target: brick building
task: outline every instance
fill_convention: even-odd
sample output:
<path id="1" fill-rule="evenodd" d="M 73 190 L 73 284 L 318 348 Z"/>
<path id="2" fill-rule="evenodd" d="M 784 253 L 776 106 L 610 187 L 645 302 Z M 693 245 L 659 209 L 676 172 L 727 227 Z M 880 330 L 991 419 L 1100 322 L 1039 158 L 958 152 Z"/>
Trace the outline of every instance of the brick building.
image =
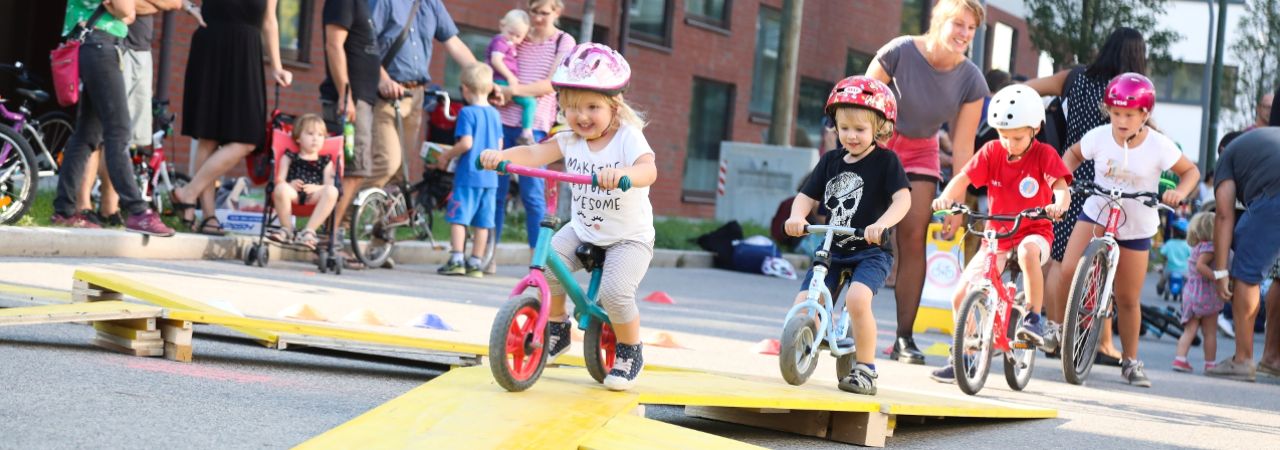
<path id="1" fill-rule="evenodd" d="M 722 140 L 763 142 L 771 114 L 783 0 L 631 0 L 629 40 L 625 52 L 636 74 L 627 99 L 648 114 L 650 125 L 645 133 L 658 155 L 660 179 L 651 194 L 658 215 L 712 217 L 718 144 Z M 902 33 L 918 33 L 927 26 L 930 0 L 807 1 L 804 8 L 798 70 L 796 146 L 815 145 L 823 106 L 831 85 L 848 74 L 862 73 L 878 47 Z M 281 110 L 292 113 L 318 111 L 317 86 L 325 78 L 320 15 L 323 0 L 278 0 L 285 67 L 294 73 L 294 85 L 281 90 Z M 21 2 L 8 20 L 0 17 L 0 29 L 14 36 L 0 36 L 0 61 L 22 59 L 34 63 L 47 61 L 47 52 L 56 45 L 64 1 Z M 1040 54 L 1031 44 L 1022 19 L 992 6 L 988 8 L 987 67 L 1011 68 L 1012 73 L 1035 76 Z M 460 37 L 479 56 L 496 29 L 498 20 L 507 9 L 526 5 L 525 0 L 445 1 L 460 29 Z M 176 12 L 174 36 L 157 36 L 157 50 L 164 40 L 171 45 L 171 70 L 158 76 L 168 77 L 168 94 L 174 111 L 181 115 L 183 77 L 190 37 L 196 25 L 188 15 Z M 597 0 L 593 40 L 617 47 L 621 20 L 619 2 Z M 433 79 L 456 92 L 457 68 L 437 45 L 431 68 Z M 582 0 L 567 0 L 560 27 L 577 36 L 583 7 Z M 177 151 L 178 167 L 186 167 L 187 152 Z M 186 142 L 177 142 L 175 148 L 186 148 Z M 47 71 L 47 64 L 33 64 Z"/>

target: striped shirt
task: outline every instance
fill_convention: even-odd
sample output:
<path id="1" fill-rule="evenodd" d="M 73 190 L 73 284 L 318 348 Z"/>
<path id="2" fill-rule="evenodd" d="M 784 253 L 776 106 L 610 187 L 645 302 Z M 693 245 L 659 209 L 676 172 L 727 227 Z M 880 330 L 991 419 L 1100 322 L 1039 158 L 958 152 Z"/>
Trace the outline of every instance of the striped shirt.
<path id="1" fill-rule="evenodd" d="M 517 59 L 522 83 L 550 79 L 557 62 L 556 57 L 557 53 L 566 54 L 577 44 L 575 38 L 561 31 L 554 37 L 539 43 L 534 43 L 526 40 L 517 47 Z M 534 130 L 549 131 L 554 124 L 557 110 L 556 94 L 552 93 L 537 98 L 537 109 L 533 126 Z M 521 108 L 513 102 L 498 109 L 504 126 L 520 127 L 521 119 Z"/>

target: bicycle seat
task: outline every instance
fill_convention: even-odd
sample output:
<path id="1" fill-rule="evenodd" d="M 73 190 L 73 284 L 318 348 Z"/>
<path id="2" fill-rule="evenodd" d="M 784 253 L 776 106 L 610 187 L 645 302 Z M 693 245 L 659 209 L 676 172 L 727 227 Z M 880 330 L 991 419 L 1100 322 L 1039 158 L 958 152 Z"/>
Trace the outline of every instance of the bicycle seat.
<path id="1" fill-rule="evenodd" d="M 583 265 L 585 270 L 589 272 L 602 267 L 604 262 L 606 253 L 605 249 L 591 244 L 584 243 L 578 246 L 574 253 Z"/>
<path id="2" fill-rule="evenodd" d="M 32 90 L 21 88 L 17 88 L 15 91 L 18 96 L 28 99 L 37 103 L 42 103 L 46 102 L 50 99 L 50 95 L 48 93 L 41 90 Z"/>

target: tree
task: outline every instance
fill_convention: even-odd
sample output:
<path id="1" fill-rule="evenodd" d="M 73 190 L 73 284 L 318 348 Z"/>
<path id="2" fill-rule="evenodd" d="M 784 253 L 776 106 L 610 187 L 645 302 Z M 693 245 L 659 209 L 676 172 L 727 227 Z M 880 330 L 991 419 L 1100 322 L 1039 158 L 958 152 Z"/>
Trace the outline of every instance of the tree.
<path id="1" fill-rule="evenodd" d="M 1240 65 L 1237 70 L 1237 87 L 1234 105 L 1223 105 L 1233 111 L 1227 124 L 1234 126 L 1221 129 L 1242 129 L 1252 124 L 1255 119 L 1255 104 L 1259 96 L 1264 93 L 1273 92 L 1280 83 L 1280 0 L 1248 0 L 1245 5 L 1245 11 L 1238 24 L 1237 39 L 1229 46 Z"/>
<path id="2" fill-rule="evenodd" d="M 1169 46 L 1182 38 L 1179 33 L 1165 29 L 1158 29 L 1159 19 L 1167 8 L 1169 0 L 1025 0 L 1029 13 L 1027 20 L 1031 40 L 1036 47 L 1050 54 L 1057 70 L 1091 62 L 1113 29 L 1123 26 L 1133 28 L 1143 33 L 1148 49 L 1148 60 L 1157 67 L 1165 67 L 1171 59 L 1168 52 Z"/>

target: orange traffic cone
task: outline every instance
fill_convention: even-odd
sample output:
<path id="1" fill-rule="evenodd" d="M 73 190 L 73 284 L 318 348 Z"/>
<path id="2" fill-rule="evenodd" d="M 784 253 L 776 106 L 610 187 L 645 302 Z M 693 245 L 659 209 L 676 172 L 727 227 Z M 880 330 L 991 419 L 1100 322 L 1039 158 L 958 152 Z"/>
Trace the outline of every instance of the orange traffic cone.
<path id="1" fill-rule="evenodd" d="M 655 291 L 643 299 L 643 300 L 647 302 L 662 304 L 674 304 L 676 303 L 668 294 L 663 291 Z"/>
<path id="2" fill-rule="evenodd" d="M 685 348 L 677 342 L 672 334 L 667 332 L 658 331 L 651 334 L 648 338 L 643 340 L 643 343 L 650 346 L 669 348 Z"/>
<path id="3" fill-rule="evenodd" d="M 371 310 L 365 308 L 361 308 L 353 311 L 344 317 L 340 322 L 353 324 L 366 325 L 382 326 L 386 324 Z"/>
<path id="4" fill-rule="evenodd" d="M 278 316 L 282 318 L 289 319 L 313 321 L 329 321 L 326 318 L 308 304 L 303 303 L 291 306 L 279 312 Z"/>
<path id="5" fill-rule="evenodd" d="M 778 340 L 774 339 L 765 339 L 760 341 L 752 347 L 752 351 L 759 354 L 770 355 L 778 355 L 780 350 L 780 344 Z"/>

